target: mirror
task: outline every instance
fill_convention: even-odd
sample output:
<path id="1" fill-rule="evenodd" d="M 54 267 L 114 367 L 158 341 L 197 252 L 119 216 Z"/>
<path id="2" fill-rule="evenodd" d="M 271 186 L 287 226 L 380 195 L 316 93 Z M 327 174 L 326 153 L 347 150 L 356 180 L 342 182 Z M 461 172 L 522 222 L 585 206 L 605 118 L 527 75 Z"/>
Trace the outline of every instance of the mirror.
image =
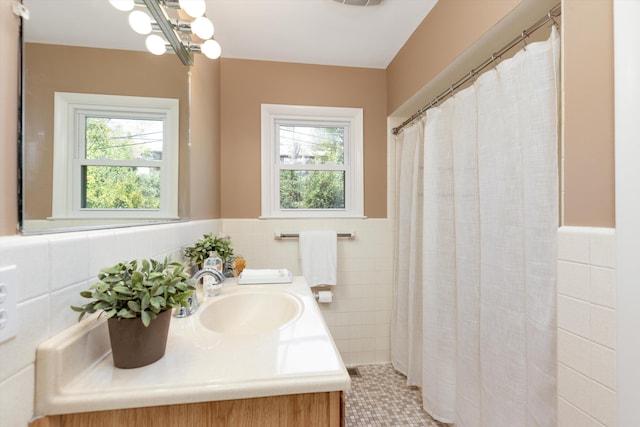
<path id="1" fill-rule="evenodd" d="M 23 235 L 97 228 L 108 228 L 188 219 L 189 183 L 189 67 L 185 67 L 174 55 L 155 56 L 147 52 L 144 43 L 145 37 L 134 32 L 128 25 L 127 14 L 112 7 L 107 0 L 24 0 L 24 4 L 30 12 L 30 20 L 23 20 L 22 79 L 22 112 L 20 229 Z M 177 215 L 160 219 L 111 218 L 107 215 L 85 219 L 53 217 L 54 122 L 54 98 L 56 92 L 178 99 L 179 105 Z"/>

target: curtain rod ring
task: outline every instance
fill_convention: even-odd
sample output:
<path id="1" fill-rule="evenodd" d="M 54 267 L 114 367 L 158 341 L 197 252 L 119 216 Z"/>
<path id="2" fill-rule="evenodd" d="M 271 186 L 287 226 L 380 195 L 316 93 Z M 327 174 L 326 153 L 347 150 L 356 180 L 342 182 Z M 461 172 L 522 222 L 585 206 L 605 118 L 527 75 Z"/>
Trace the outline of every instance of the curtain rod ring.
<path id="1" fill-rule="evenodd" d="M 559 26 L 560 25 L 556 22 L 555 17 L 556 17 L 552 12 L 551 10 L 550 10 L 547 15 L 547 19 L 551 21 L 552 21 L 554 27 L 555 26 L 557 29 Z"/>

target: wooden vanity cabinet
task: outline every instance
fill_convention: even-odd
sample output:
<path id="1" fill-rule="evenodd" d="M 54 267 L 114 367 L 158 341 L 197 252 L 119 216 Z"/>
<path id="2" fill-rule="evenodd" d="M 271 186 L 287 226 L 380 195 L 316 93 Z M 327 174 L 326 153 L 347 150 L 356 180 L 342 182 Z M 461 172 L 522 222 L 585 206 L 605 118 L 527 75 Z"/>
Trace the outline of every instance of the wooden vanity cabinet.
<path id="1" fill-rule="evenodd" d="M 342 391 L 335 391 L 231 400 L 124 409 L 47 416 L 30 423 L 30 427 L 173 427 L 178 426 L 201 427 L 302 427 L 344 427 L 344 397 Z"/>

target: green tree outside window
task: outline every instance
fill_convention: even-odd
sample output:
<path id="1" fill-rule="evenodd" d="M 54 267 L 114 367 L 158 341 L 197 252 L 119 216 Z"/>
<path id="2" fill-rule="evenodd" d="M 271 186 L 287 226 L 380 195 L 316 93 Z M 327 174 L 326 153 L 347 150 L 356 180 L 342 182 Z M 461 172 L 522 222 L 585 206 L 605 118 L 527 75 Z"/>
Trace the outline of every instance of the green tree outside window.
<path id="1" fill-rule="evenodd" d="M 297 165 L 296 169 L 287 169 L 283 167 L 280 172 L 280 209 L 345 209 L 344 135 L 346 130 L 342 127 L 318 127 L 283 125 L 280 128 L 280 160 L 282 165 Z M 328 166 L 324 169 L 301 168 L 298 165 L 317 165 Z"/>
<path id="2" fill-rule="evenodd" d="M 97 166 L 87 165 L 82 167 L 82 207 L 92 209 L 158 209 L 160 205 L 160 169 L 153 167 L 127 166 Z M 139 128 L 125 129 L 109 118 L 89 117 L 86 120 L 86 159 L 119 160 L 131 160 L 138 159 L 153 160 L 161 156 L 161 152 L 152 148 L 157 139 L 145 131 L 143 125 Z"/>

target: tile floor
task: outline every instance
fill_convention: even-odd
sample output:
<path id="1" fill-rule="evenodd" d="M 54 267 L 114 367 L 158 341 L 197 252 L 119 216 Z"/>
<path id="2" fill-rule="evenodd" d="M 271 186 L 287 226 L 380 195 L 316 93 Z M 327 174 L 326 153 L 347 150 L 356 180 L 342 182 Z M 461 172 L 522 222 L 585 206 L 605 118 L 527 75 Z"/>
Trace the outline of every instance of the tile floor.
<path id="1" fill-rule="evenodd" d="M 406 377 L 393 369 L 390 364 L 356 366 L 360 376 L 352 376 L 351 390 L 346 394 L 346 407 L 345 426 L 350 427 L 359 427 L 363 426 L 380 427 L 444 427 L 448 426 L 432 419 L 422 408 L 419 388 L 406 386 Z"/>

